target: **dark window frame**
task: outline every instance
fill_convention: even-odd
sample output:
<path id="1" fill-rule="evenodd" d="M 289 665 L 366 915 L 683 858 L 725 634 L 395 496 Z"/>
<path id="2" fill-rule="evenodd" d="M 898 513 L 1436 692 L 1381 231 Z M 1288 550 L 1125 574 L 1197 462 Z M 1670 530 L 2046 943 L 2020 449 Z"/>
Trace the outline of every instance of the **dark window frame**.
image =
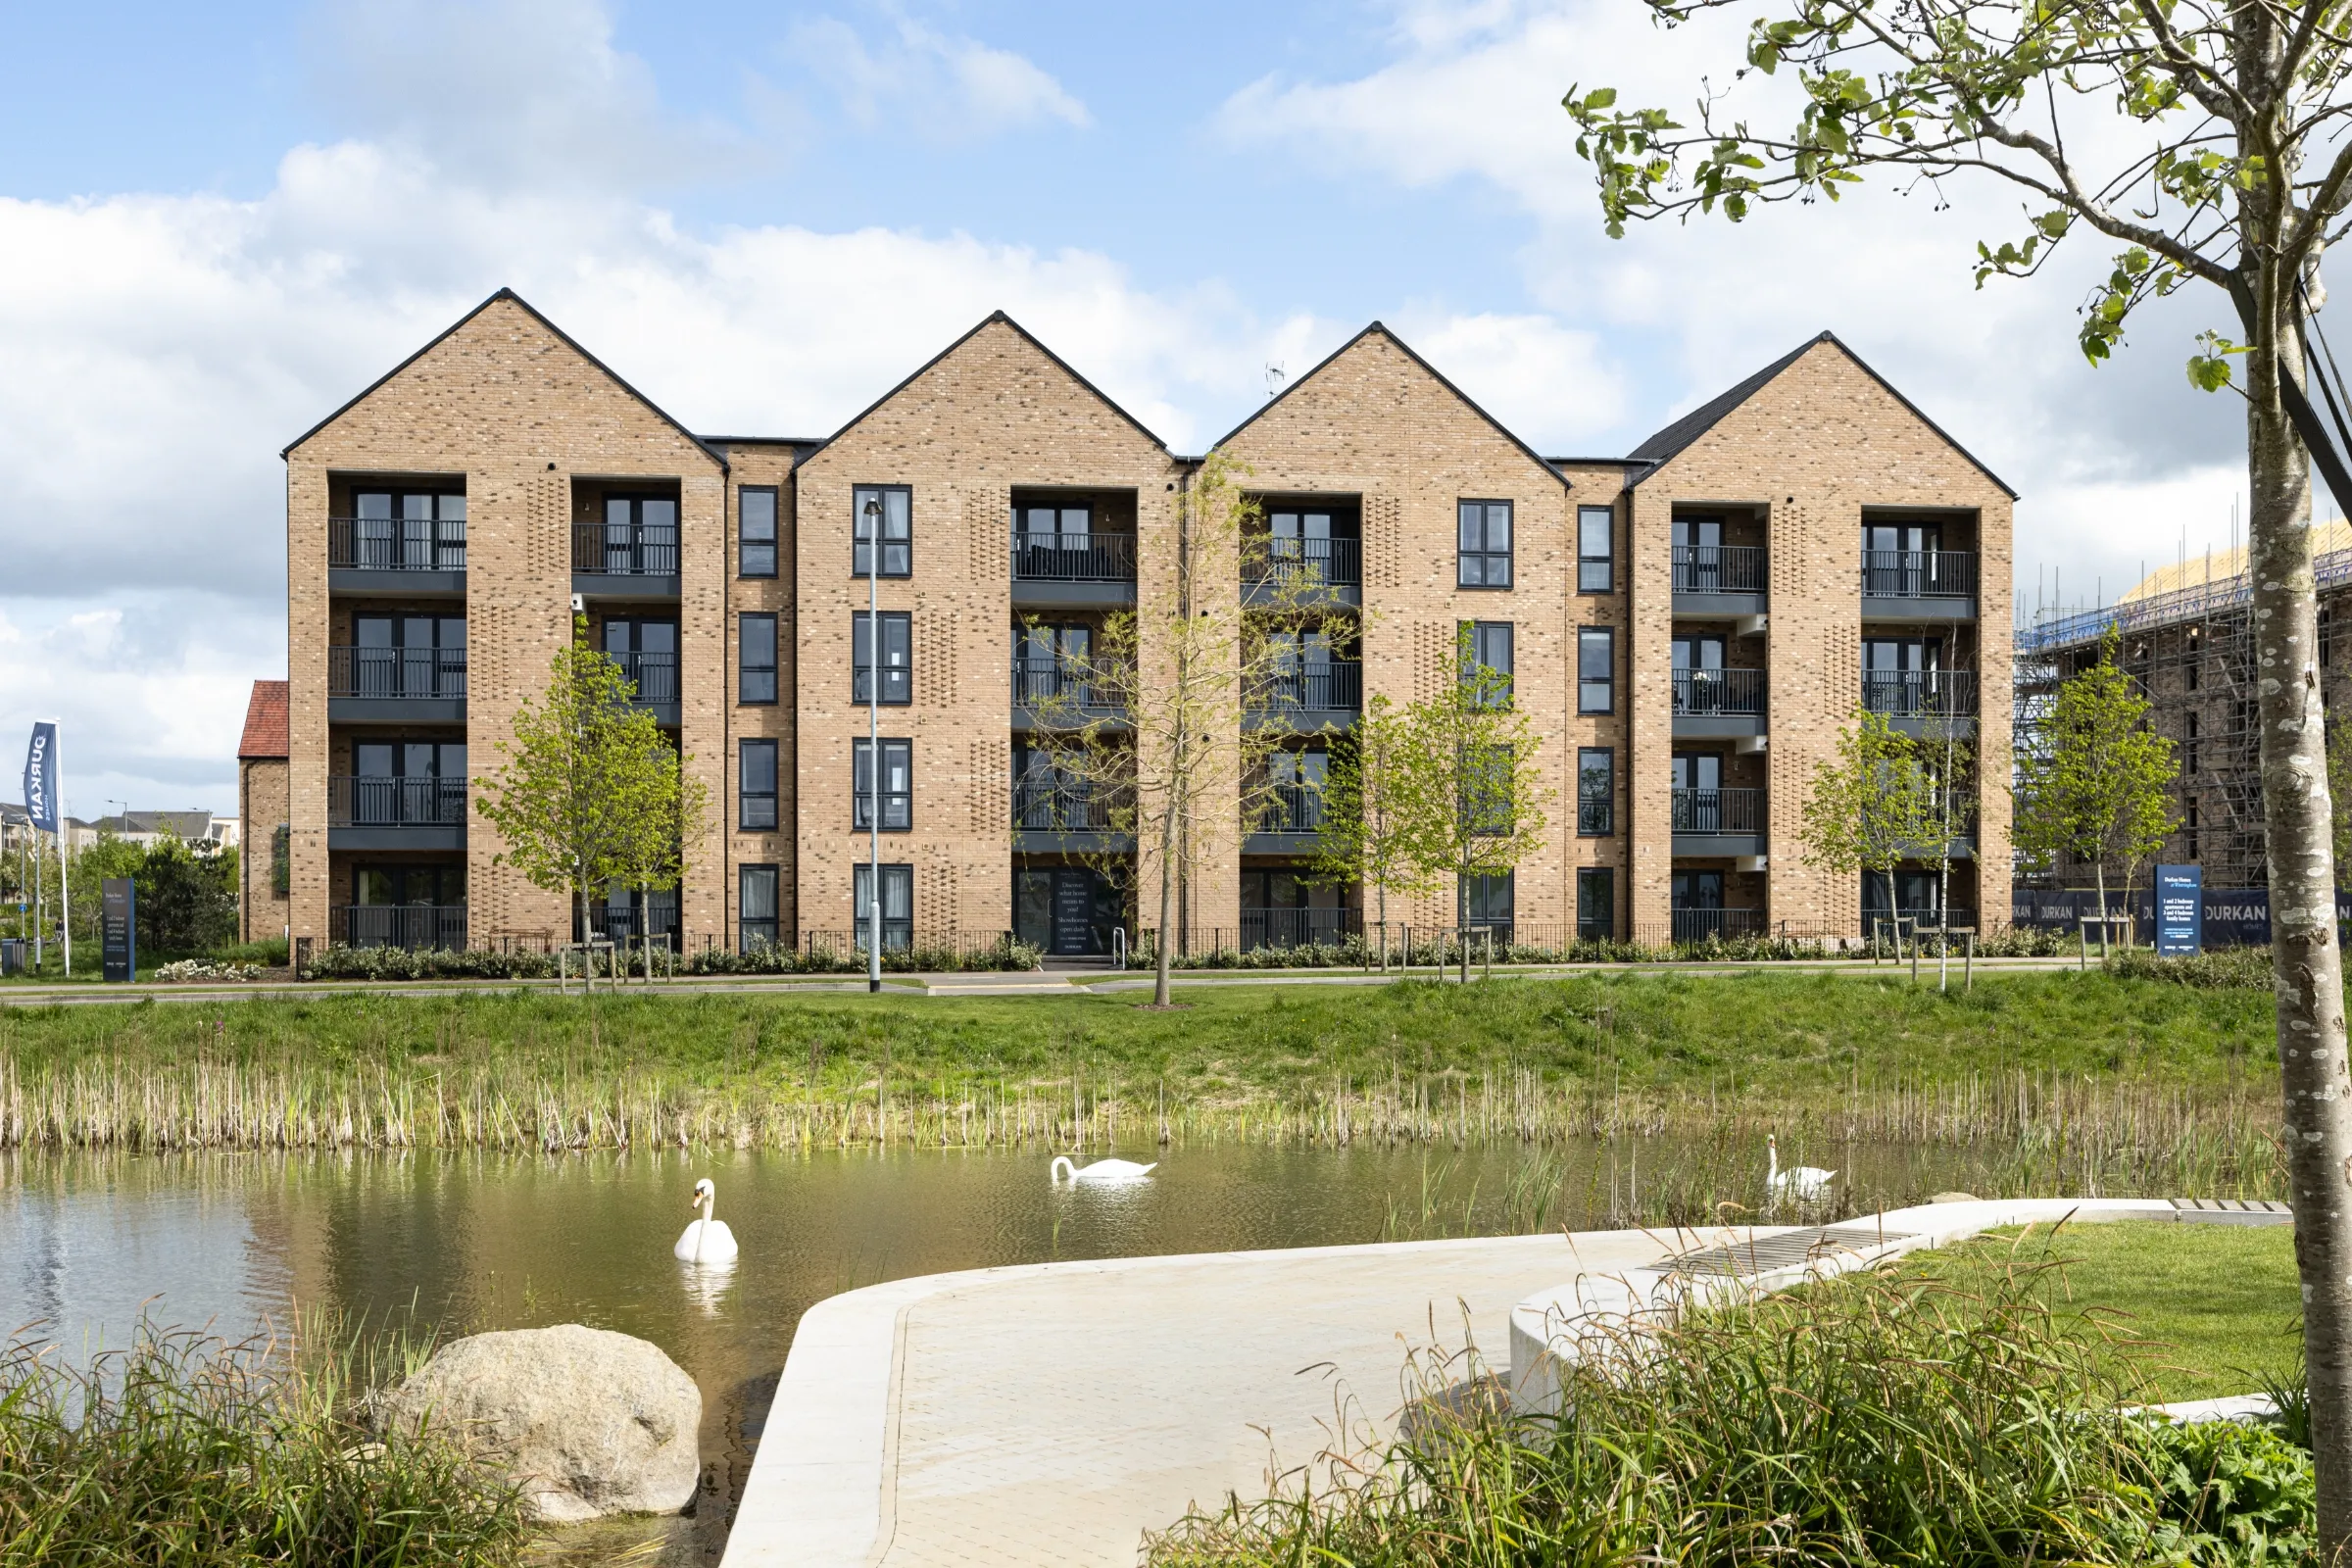
<path id="1" fill-rule="evenodd" d="M 1581 716 L 1607 716 L 1615 713 L 1615 626 L 1579 626 L 1577 630 L 1577 713 Z M 1585 672 L 1585 653 L 1588 639 L 1597 639 L 1607 652 L 1607 673 L 1596 682 L 1606 688 L 1606 706 L 1597 707 L 1588 706 L 1588 690 L 1595 681 Z"/>
<path id="2" fill-rule="evenodd" d="M 906 786 L 902 791 L 885 788 L 880 792 L 881 831 L 886 834 L 911 832 L 913 788 L 912 740 L 909 736 L 880 736 L 883 783 L 887 786 L 894 758 L 904 758 Z M 872 743 L 865 737 L 856 737 L 852 747 L 852 828 L 858 832 L 870 832 L 870 803 L 874 799 L 860 760 L 869 757 Z M 899 819 L 894 822 L 894 807 Z"/>
<path id="3" fill-rule="evenodd" d="M 881 862 L 882 942 L 884 952 L 905 951 L 912 946 L 915 891 L 912 862 Z M 858 899 L 858 892 L 860 881 L 870 883 L 873 869 L 870 861 L 860 860 L 855 864 L 853 879 L 853 944 L 865 938 L 871 930 L 866 901 Z M 904 917 L 894 917 L 887 911 L 893 887 L 904 888 L 906 912 Z"/>
<path id="4" fill-rule="evenodd" d="M 1614 838 L 1614 805 L 1616 793 L 1614 746 L 1578 747 L 1576 789 L 1577 816 L 1577 836 L 1589 838 Z M 1607 789 L 1597 796 L 1588 795 L 1587 759 L 1599 759 L 1606 775 Z M 1596 816 L 1588 814 L 1588 808 L 1597 800 L 1600 809 Z"/>
<path id="5" fill-rule="evenodd" d="M 1457 588 L 1466 591 L 1508 591 L 1516 586 L 1515 550 L 1516 543 L 1515 503 L 1505 498 L 1457 498 Z M 1469 508 L 1481 508 L 1479 522 L 1480 537 L 1477 549 L 1464 548 L 1463 538 Z M 1499 551 L 1492 546 L 1495 507 L 1500 509 L 1505 544 Z M 1493 566 L 1499 560 L 1503 579 L 1494 581 Z M 1470 563 L 1478 562 L 1478 580 L 1470 580 Z"/>
<path id="6" fill-rule="evenodd" d="M 775 612 L 744 612 L 739 613 L 738 636 L 738 706 L 776 706 L 779 702 L 780 651 L 780 617 Z M 764 664 L 755 663 L 752 659 L 753 643 L 751 628 L 754 622 L 765 622 L 768 660 Z M 755 695 L 755 676 L 765 676 L 765 696 Z"/>
<path id="7" fill-rule="evenodd" d="M 737 784 L 738 808 L 738 832 L 772 832 L 780 830 L 781 743 L 773 738 L 744 737 L 739 742 Z M 764 754 L 767 760 L 767 788 L 760 791 L 749 788 L 752 758 Z M 759 820 L 753 807 L 760 802 L 765 802 L 764 821 Z"/>
<path id="8" fill-rule="evenodd" d="M 1614 593 L 1614 545 L 1616 513 L 1614 506 L 1578 506 L 1577 511 L 1577 592 L 1581 595 L 1602 595 Z M 1605 519 L 1606 543 L 1602 554 L 1595 556 L 1588 553 L 1585 529 L 1588 519 L 1595 515 Z M 1592 581 L 1597 567 L 1598 586 Z"/>
<path id="9" fill-rule="evenodd" d="M 911 705 L 911 612 L 881 611 L 883 652 L 886 662 L 891 654 L 892 628 L 904 628 L 905 662 L 897 666 L 885 662 L 879 707 L 904 707 Z M 853 615 L 851 702 L 860 707 L 869 706 L 866 685 L 871 667 L 870 632 L 867 628 L 868 611 L 856 611 Z"/>
<path id="10" fill-rule="evenodd" d="M 905 484 L 857 484 L 852 490 L 852 577 L 860 578 L 876 575 L 885 578 L 909 578 L 912 574 L 912 486 Z M 887 531 L 890 522 L 888 502 L 884 502 L 879 571 L 869 573 L 867 564 L 872 542 L 862 535 L 867 498 L 901 495 L 906 498 L 906 530 L 904 539 L 893 539 Z M 902 562 L 894 570 L 894 559 Z"/>
<path id="11" fill-rule="evenodd" d="M 738 576 L 744 578 L 771 579 L 778 575 L 778 557 L 781 512 L 781 486 L 741 486 L 738 490 Z M 768 514 L 764 539 L 755 536 L 748 503 L 755 495 L 766 498 Z M 754 564 L 756 551 L 765 551 L 765 568 L 760 570 Z"/>
<path id="12" fill-rule="evenodd" d="M 1476 873 L 1458 878 L 1457 886 L 1457 904 L 1458 925 L 1465 929 L 1499 928 L 1506 932 L 1516 925 L 1515 868 L 1495 873 Z M 1471 912 L 1472 885 L 1478 883 L 1493 884 L 1500 882 L 1508 912 L 1498 919 L 1490 915 L 1474 916 Z"/>
<path id="13" fill-rule="evenodd" d="M 1466 660 L 1460 671 L 1463 685 L 1471 685 L 1472 666 L 1489 669 L 1501 676 L 1504 684 L 1497 707 L 1508 708 L 1515 702 L 1515 622 L 1504 620 L 1465 620 L 1457 622 L 1457 639 L 1466 639 Z M 1503 662 L 1498 665 L 1489 656 L 1493 651 L 1492 644 L 1499 633 Z"/>
<path id="14" fill-rule="evenodd" d="M 1616 890 L 1613 866 L 1579 866 L 1577 870 L 1576 889 L 1577 903 L 1576 907 L 1577 937 L 1579 941 L 1614 941 L 1616 926 Z M 1595 884 L 1606 889 L 1605 896 L 1596 902 L 1606 905 L 1606 912 L 1595 916 L 1587 913 L 1587 888 Z"/>
<path id="15" fill-rule="evenodd" d="M 760 945 L 770 948 L 780 945 L 781 877 L 779 864 L 772 862 L 750 862 L 739 865 L 737 911 L 738 919 L 738 951 L 747 954 L 755 951 L 755 938 L 760 938 Z M 770 913 L 763 917 L 751 916 L 753 883 L 763 873 L 767 884 L 766 897 Z"/>

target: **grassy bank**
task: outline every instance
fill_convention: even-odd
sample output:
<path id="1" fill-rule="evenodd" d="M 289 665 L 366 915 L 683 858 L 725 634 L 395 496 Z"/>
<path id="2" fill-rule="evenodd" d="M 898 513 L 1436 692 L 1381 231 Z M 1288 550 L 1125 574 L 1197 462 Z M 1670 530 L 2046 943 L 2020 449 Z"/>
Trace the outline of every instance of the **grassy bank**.
<path id="1" fill-rule="evenodd" d="M 152 1149 L 322 1147 L 603 1148 L 659 1145 L 1033 1147 L 1213 1139 L 1452 1144 L 1773 1130 L 1820 1139 L 2001 1144 L 2025 1162 L 2019 1191 L 2070 1180 L 2120 1192 L 2164 1174 L 2174 1190 L 2269 1197 L 2277 1093 L 2267 994 L 2070 972 L 1985 977 L 1966 996 L 1886 979 L 1753 971 L 1730 975 L 1602 974 L 1447 986 L 1406 981 L 1377 988 L 1217 988 L 1162 1013 L 1123 997 L 926 999 L 854 996 L 332 997 L 130 1007 L 20 1009 L 0 1017 L 0 1145 Z"/>

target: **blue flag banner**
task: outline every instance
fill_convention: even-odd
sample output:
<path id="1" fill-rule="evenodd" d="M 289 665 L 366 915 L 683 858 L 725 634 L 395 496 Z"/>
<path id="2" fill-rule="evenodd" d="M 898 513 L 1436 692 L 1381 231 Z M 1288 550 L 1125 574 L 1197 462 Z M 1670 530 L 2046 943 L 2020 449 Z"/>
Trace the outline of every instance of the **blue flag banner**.
<path id="1" fill-rule="evenodd" d="M 53 723 L 42 722 L 33 724 L 24 775 L 24 797 L 32 826 L 38 831 L 55 833 L 59 826 L 57 798 L 57 726 Z"/>

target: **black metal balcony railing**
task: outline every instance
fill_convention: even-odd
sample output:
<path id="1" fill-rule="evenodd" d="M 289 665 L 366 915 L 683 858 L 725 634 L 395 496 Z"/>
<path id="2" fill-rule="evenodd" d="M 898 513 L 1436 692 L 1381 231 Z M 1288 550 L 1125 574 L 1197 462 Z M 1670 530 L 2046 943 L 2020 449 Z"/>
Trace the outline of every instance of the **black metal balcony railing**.
<path id="1" fill-rule="evenodd" d="M 337 776 L 329 778 L 328 826 L 337 827 L 457 826 L 466 822 L 466 785 L 463 778 Z"/>
<path id="2" fill-rule="evenodd" d="M 328 564 L 331 569 L 460 571 L 466 570 L 466 525 L 463 519 L 370 518 L 329 518 Z"/>
<path id="3" fill-rule="evenodd" d="M 1110 686 L 1096 684 L 1095 672 L 1086 665 L 1062 659 L 1015 657 L 1010 667 L 1014 706 L 1033 707 L 1047 703 L 1062 703 L 1095 710 L 1122 707 Z"/>
<path id="4" fill-rule="evenodd" d="M 1764 715 L 1765 711 L 1766 684 L 1763 669 L 1734 669 L 1702 670 L 1677 669 L 1673 674 L 1673 714 L 1680 716 Z"/>
<path id="5" fill-rule="evenodd" d="M 678 654 L 667 651 L 607 653 L 620 668 L 623 675 L 636 686 L 636 702 L 642 704 L 674 704 L 680 700 Z"/>
<path id="6" fill-rule="evenodd" d="M 572 532 L 573 572 L 592 574 L 672 576 L 679 572 L 678 529 L 675 525 L 619 526 L 596 521 L 574 522 Z"/>
<path id="7" fill-rule="evenodd" d="M 1898 718 L 1953 718 L 1974 716 L 1978 710 L 1977 671 L 1961 670 L 1864 670 L 1862 676 L 1862 698 L 1867 710 Z"/>
<path id="8" fill-rule="evenodd" d="M 1320 790 L 1295 783 L 1275 783 L 1265 787 L 1256 803 L 1250 831 L 1259 833 L 1319 833 L 1323 824 L 1323 804 Z"/>
<path id="9" fill-rule="evenodd" d="M 1109 793 L 1085 783 L 1052 778 L 1023 778 L 1014 780 L 1012 798 L 1012 826 L 1018 830 L 1053 832 L 1101 832 L 1112 829 L 1112 802 Z"/>
<path id="10" fill-rule="evenodd" d="M 328 697 L 333 698 L 410 699 L 464 699 L 466 695 L 466 657 L 464 649 L 335 646 L 328 649 Z"/>
<path id="11" fill-rule="evenodd" d="M 1135 540 L 1132 534 L 1054 535 L 1015 533 L 1012 540 L 1011 574 L 1015 580 L 1034 581 L 1129 583 L 1136 581 Z"/>
<path id="12" fill-rule="evenodd" d="M 1672 831 L 1679 833 L 1739 835 L 1760 834 L 1763 830 L 1765 791 L 1757 789 L 1673 789 L 1671 793 Z"/>
<path id="13" fill-rule="evenodd" d="M 1759 594 L 1766 591 L 1767 550 L 1761 547 L 1724 546 L 1673 546 L 1672 551 L 1672 591 L 1679 594 Z"/>
<path id="14" fill-rule="evenodd" d="M 1362 911 L 1354 907 L 1288 907 L 1240 909 L 1240 946 L 1244 951 L 1336 945 L 1362 934 Z"/>
<path id="15" fill-rule="evenodd" d="M 1356 710 L 1361 705 L 1361 662 L 1334 660 L 1326 663 L 1303 662 L 1272 671 L 1249 696 L 1248 707 L 1255 711 Z"/>
<path id="16" fill-rule="evenodd" d="M 340 934 L 341 945 L 358 948 L 391 948 L 464 951 L 467 944 L 467 912 L 466 906 L 394 905 L 340 906 L 330 911 L 330 929 Z"/>
<path id="17" fill-rule="evenodd" d="M 1757 908 L 1697 907 L 1676 906 L 1671 909 L 1671 940 L 1679 946 L 1758 933 L 1764 928 L 1764 911 Z"/>
<path id="18" fill-rule="evenodd" d="M 1296 577 L 1299 582 L 1351 587 L 1361 583 L 1360 541 L 1349 538 L 1307 538 L 1263 536 L 1249 541 L 1245 548 L 1244 581 L 1251 584 Z"/>
<path id="19" fill-rule="evenodd" d="M 1973 552 L 1930 551 L 1863 551 L 1862 556 L 1862 591 L 1865 598 L 1927 598 L 1969 599 L 1977 592 L 1977 555 Z"/>

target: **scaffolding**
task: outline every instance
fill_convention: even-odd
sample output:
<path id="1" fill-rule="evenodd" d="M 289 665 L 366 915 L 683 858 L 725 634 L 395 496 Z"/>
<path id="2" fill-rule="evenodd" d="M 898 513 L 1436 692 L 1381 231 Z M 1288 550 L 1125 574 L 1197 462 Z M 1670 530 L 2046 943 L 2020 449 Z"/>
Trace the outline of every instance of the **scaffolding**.
<path id="1" fill-rule="evenodd" d="M 2259 728 L 2250 578 L 2234 551 L 2225 564 L 2240 568 L 2159 592 L 2135 592 L 2113 605 L 2087 610 L 2043 610 L 2016 630 L 2014 662 L 2013 742 L 2019 762 L 2044 748 L 2050 708 L 2059 683 L 2096 662 L 2108 631 L 2120 635 L 2124 668 L 2152 704 L 2151 722 L 2173 741 L 2180 768 L 2179 824 L 2156 858 L 2202 865 L 2207 888 L 2237 890 L 2267 887 L 2267 861 L 2259 769 Z M 2321 602 L 2320 663 L 2331 677 L 2332 626 L 2352 615 L 2352 547 L 2322 554 L 2314 561 Z M 2069 864 L 2035 880 L 2082 885 L 2094 867 Z M 2187 562 L 2177 573 L 2160 573 L 2151 583 L 2188 576 Z"/>

